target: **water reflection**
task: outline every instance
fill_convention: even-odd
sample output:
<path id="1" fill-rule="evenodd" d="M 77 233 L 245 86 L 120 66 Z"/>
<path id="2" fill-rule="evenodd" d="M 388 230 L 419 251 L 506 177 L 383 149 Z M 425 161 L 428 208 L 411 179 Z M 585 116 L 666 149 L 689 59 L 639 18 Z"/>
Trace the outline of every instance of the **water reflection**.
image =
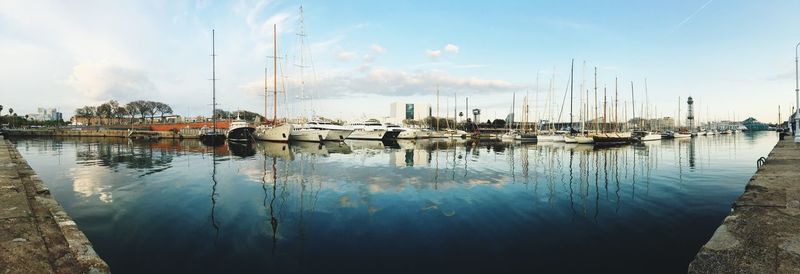
<path id="1" fill-rule="evenodd" d="M 14 139 L 18 148 L 92 240 L 98 251 L 118 270 L 136 272 L 161 271 L 195 272 L 271 270 L 278 273 L 320 272 L 332 269 L 345 272 L 391 272 L 384 263 L 391 258 L 415 265 L 406 272 L 497 271 L 496 267 L 546 272 L 616 270 L 615 258 L 630 257 L 644 265 L 677 265 L 670 272 L 681 271 L 727 211 L 731 202 L 753 171 L 752 155 L 764 155 L 774 143 L 773 135 L 744 135 L 659 141 L 627 146 L 600 148 L 586 145 L 470 142 L 462 140 L 420 140 L 389 143 L 349 140 L 342 143 L 278 143 L 256 142 L 248 146 L 205 147 L 197 140 L 145 142 L 131 142 L 115 139 Z M 582 268 L 566 258 L 587 258 L 600 261 L 591 268 Z M 542 256 L 556 259 L 531 266 L 527 259 Z M 641 252 L 641 243 L 664 248 L 654 252 Z M 147 258 L 149 264 L 143 264 L 135 258 Z"/>

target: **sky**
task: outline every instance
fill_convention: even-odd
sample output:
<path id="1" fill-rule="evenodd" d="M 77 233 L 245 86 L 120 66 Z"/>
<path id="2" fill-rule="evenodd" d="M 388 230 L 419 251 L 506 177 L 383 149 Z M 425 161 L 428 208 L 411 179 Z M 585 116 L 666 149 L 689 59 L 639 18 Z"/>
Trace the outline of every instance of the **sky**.
<path id="1" fill-rule="evenodd" d="M 679 104 L 684 117 L 688 95 L 695 99 L 695 116 L 699 121 L 753 117 L 766 122 L 777 122 L 779 104 L 785 120 L 795 102 L 794 48 L 800 40 L 800 1 L 692 0 L 662 1 L 375 1 L 364 0 L 324 1 L 253 0 L 229 1 L 98 1 L 0 0 L 0 104 L 20 114 L 34 113 L 37 107 L 55 107 L 69 118 L 77 107 L 98 104 L 113 99 L 124 103 L 139 99 L 166 102 L 178 115 L 210 115 L 212 93 L 212 28 L 215 32 L 216 60 L 216 95 L 220 109 L 264 112 L 265 67 L 270 94 L 273 86 L 273 25 L 277 25 L 278 77 L 279 101 L 280 116 L 316 115 L 349 120 L 388 117 L 391 102 L 429 103 L 436 110 L 438 89 L 440 114 L 451 113 L 456 102 L 460 111 L 466 111 L 465 98 L 469 97 L 469 108 L 482 108 L 482 119 L 503 118 L 513 109 L 519 114 L 523 97 L 527 94 L 532 117 L 568 120 L 570 67 L 574 59 L 573 94 L 575 121 L 587 89 L 594 109 L 594 70 L 596 66 L 599 97 L 602 102 L 604 88 L 613 98 L 617 78 L 620 110 L 631 112 L 631 80 L 638 117 L 646 103 L 649 116 L 676 116 Z"/>

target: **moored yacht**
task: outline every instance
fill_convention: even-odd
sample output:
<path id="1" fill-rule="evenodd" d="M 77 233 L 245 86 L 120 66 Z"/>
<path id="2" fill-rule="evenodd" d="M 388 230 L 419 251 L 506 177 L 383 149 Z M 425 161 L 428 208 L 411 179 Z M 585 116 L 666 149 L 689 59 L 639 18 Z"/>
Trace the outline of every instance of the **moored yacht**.
<path id="1" fill-rule="evenodd" d="M 334 124 L 330 122 L 324 121 L 312 121 L 306 124 L 307 127 L 313 129 L 327 130 L 328 132 L 324 139 L 326 141 L 343 141 L 354 131 L 347 127 L 340 125 Z"/>
<path id="2" fill-rule="evenodd" d="M 427 133 L 422 131 L 422 130 L 414 128 L 400 128 L 403 130 L 397 137 L 397 139 L 419 139 L 426 138 L 427 134 Z"/>
<path id="3" fill-rule="evenodd" d="M 536 134 L 531 132 L 519 132 L 515 135 L 515 139 L 516 141 L 527 142 L 538 142 L 538 139 Z"/>
<path id="4" fill-rule="evenodd" d="M 641 142 L 648 141 L 652 141 L 659 140 L 663 139 L 661 135 L 655 132 L 647 131 L 636 131 L 632 133 L 633 138 Z"/>
<path id="5" fill-rule="evenodd" d="M 230 141 L 241 142 L 246 142 L 254 140 L 253 132 L 255 132 L 255 128 L 251 126 L 248 122 L 240 118 L 237 113 L 237 118 L 230 123 L 230 127 L 226 134 L 226 138 Z"/>
<path id="6" fill-rule="evenodd" d="M 371 119 L 361 122 L 355 122 L 348 125 L 354 130 L 348 137 L 348 139 L 373 140 L 395 140 L 402 131 L 398 126 L 398 130 L 393 129 L 388 129 L 377 120 L 375 119 Z"/>
<path id="7" fill-rule="evenodd" d="M 294 141 L 315 142 L 320 142 L 325 141 L 329 133 L 329 130 L 314 128 L 309 127 L 308 124 L 300 124 L 298 125 L 293 125 L 290 134 L 290 140 Z"/>
<path id="8" fill-rule="evenodd" d="M 283 124 L 285 125 L 273 126 L 263 125 L 256 127 L 254 134 L 255 139 L 265 141 L 284 142 L 288 142 L 291 134 L 292 126 L 291 124 Z"/>

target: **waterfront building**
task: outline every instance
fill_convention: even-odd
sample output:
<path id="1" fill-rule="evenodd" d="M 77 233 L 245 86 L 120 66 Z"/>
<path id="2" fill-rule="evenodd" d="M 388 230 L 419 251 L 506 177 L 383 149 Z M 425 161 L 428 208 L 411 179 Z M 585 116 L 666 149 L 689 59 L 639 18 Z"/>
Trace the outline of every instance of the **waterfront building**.
<path id="1" fill-rule="evenodd" d="M 396 124 L 402 124 L 406 120 L 416 120 L 421 121 L 428 117 L 435 115 L 432 111 L 431 105 L 427 103 L 415 103 L 393 102 L 390 106 L 390 114 L 388 118 L 387 116 L 384 122 Z M 442 116 L 446 116 L 447 113 L 443 111 L 439 113 Z"/>
<path id="2" fill-rule="evenodd" d="M 56 108 L 45 108 L 39 107 L 37 109 L 37 113 L 28 114 L 28 120 L 35 121 L 58 121 L 62 120 L 62 113 L 58 112 Z"/>
<path id="3" fill-rule="evenodd" d="M 751 131 L 768 130 L 769 126 L 766 124 L 762 122 L 757 121 L 754 117 L 750 117 L 745 120 L 741 123 L 748 129 L 746 130 Z"/>

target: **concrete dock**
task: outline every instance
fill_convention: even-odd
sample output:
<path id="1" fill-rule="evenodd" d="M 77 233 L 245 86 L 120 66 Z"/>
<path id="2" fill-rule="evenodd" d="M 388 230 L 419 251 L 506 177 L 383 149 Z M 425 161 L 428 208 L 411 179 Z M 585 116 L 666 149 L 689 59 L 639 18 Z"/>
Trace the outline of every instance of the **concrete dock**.
<path id="1" fill-rule="evenodd" d="M 0 137 L 0 273 L 109 273 L 109 267 L 94 251 L 90 242 L 73 221 L 50 194 L 48 190 L 16 149 L 14 145 Z"/>
<path id="2" fill-rule="evenodd" d="M 778 142 L 767 158 L 766 164 L 762 165 L 746 186 L 745 191 L 735 202 L 729 215 L 714 233 L 712 237 L 701 249 L 688 269 L 690 273 L 800 273 L 800 145 L 796 144 L 789 137 Z M 756 158 L 752 162 L 756 166 Z"/>

